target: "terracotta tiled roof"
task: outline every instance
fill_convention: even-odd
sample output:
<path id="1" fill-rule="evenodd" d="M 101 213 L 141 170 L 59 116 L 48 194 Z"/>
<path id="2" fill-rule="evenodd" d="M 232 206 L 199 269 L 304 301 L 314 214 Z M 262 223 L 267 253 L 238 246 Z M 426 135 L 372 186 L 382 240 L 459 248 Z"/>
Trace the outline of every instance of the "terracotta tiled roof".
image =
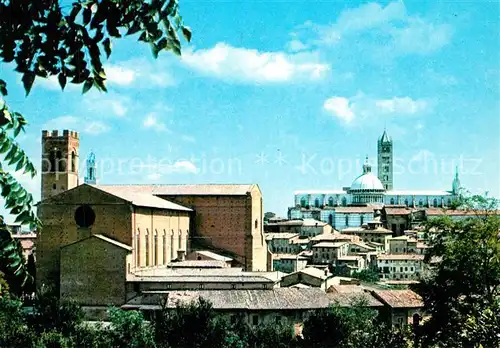
<path id="1" fill-rule="evenodd" d="M 375 251 L 377 249 L 369 245 L 362 242 L 351 242 L 348 244 L 361 247 L 366 249 Z"/>
<path id="2" fill-rule="evenodd" d="M 297 288 L 289 287 L 264 290 L 210 290 L 186 291 L 145 292 L 141 295 L 131 300 L 121 308 L 151 308 L 148 306 L 156 306 L 159 308 L 162 298 L 167 300 L 166 305 L 170 308 L 174 308 L 178 303 L 187 304 L 202 298 L 210 301 L 214 309 L 218 310 L 223 309 L 266 310 L 292 310 L 301 309 L 305 310 L 314 309 L 327 308 L 329 304 L 329 300 L 324 292 L 318 288 Z"/>
<path id="3" fill-rule="evenodd" d="M 225 261 L 232 261 L 233 259 L 216 253 L 206 250 L 197 250 L 193 252 L 195 252 L 204 256 L 210 258 L 214 260 Z"/>
<path id="4" fill-rule="evenodd" d="M 267 239 L 291 239 L 297 236 L 299 235 L 296 233 L 291 233 L 285 232 L 281 233 L 277 232 L 272 232 L 270 233 L 265 233 L 266 240 Z"/>
<path id="5" fill-rule="evenodd" d="M 380 254 L 376 257 L 380 260 L 408 260 L 423 261 L 425 257 L 425 255 L 415 254 Z"/>
<path id="6" fill-rule="evenodd" d="M 423 303 L 422 298 L 418 294 L 411 290 L 373 290 L 372 293 L 379 300 L 393 308 L 419 308 L 423 307 Z"/>
<path id="7" fill-rule="evenodd" d="M 356 285 L 331 285 L 327 291 L 327 295 L 333 305 L 334 304 L 343 307 L 351 306 L 357 302 L 361 301 L 365 303 L 370 307 L 383 307 L 383 304 L 378 300 L 372 296 L 369 292 L 365 291 L 363 287 Z"/>
<path id="8" fill-rule="evenodd" d="M 319 227 L 327 225 L 327 223 L 325 222 L 313 219 L 311 219 L 307 218 L 303 220 L 303 226 L 312 227 L 318 226 Z"/>
<path id="9" fill-rule="evenodd" d="M 320 247 L 325 248 L 338 248 L 346 244 L 348 242 L 335 242 L 337 243 L 331 242 L 322 242 L 315 244 L 311 247 L 314 248 Z"/>
<path id="10" fill-rule="evenodd" d="M 382 227 L 378 227 L 374 229 L 365 228 L 361 227 L 348 227 L 350 228 L 343 229 L 341 232 L 344 234 L 368 233 L 381 234 L 391 234 L 394 233 L 390 230 Z"/>
<path id="11" fill-rule="evenodd" d="M 330 241 L 341 240 L 358 241 L 360 240 L 358 236 L 344 234 L 336 233 L 331 234 L 327 233 L 329 234 L 320 234 L 312 238 L 313 241 Z"/>
<path id="12" fill-rule="evenodd" d="M 184 260 L 186 261 L 173 262 L 169 264 L 169 267 L 174 268 L 223 268 L 227 267 L 227 263 L 225 261 L 215 260 Z"/>
<path id="13" fill-rule="evenodd" d="M 387 208 L 387 207 L 384 209 L 387 215 L 407 215 L 411 213 L 415 209 L 403 208 L 399 208 L 401 207 L 395 208 Z"/>
<path id="14" fill-rule="evenodd" d="M 163 209 L 182 211 L 193 211 L 191 209 L 169 201 L 158 197 L 150 193 L 140 191 L 136 191 L 127 187 L 129 186 L 116 186 L 94 185 L 89 185 L 94 187 L 99 190 L 106 192 L 116 197 L 118 197 L 136 206 L 143 207 L 149 207 Z"/>
<path id="15" fill-rule="evenodd" d="M 335 210 L 336 213 L 373 213 L 376 208 L 372 206 L 361 206 L 359 207 L 336 207 Z"/>
<path id="16" fill-rule="evenodd" d="M 303 223 L 303 220 L 296 219 L 298 220 L 288 220 L 276 222 L 271 222 L 266 225 L 270 226 L 302 226 L 304 222 Z"/>
<path id="17" fill-rule="evenodd" d="M 255 184 L 161 184 L 157 185 L 106 185 L 107 187 L 118 188 L 124 188 L 129 191 L 148 193 L 155 195 L 165 195 L 169 196 L 186 195 L 245 195 L 252 190 Z"/>

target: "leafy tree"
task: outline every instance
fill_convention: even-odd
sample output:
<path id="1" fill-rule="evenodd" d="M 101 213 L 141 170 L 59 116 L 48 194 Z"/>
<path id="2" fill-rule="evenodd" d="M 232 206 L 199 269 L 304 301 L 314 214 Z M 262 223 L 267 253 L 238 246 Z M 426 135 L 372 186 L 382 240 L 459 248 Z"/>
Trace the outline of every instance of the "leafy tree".
<path id="1" fill-rule="evenodd" d="M 178 55 L 182 54 L 179 33 L 189 42 L 191 38 L 191 30 L 185 26 L 179 13 L 177 0 L 130 0 L 126 1 L 104 0 L 75 1 L 69 7 L 57 0 L 51 1 L 1 1 L 0 5 L 0 56 L 3 62 L 15 67 L 15 71 L 22 75 L 22 81 L 25 92 L 29 94 L 36 79 L 56 76 L 62 90 L 69 83 L 81 85 L 83 94 L 94 87 L 101 91 L 106 91 L 106 74 L 104 70 L 101 55 L 110 56 L 112 52 L 112 40 L 136 34 L 139 41 L 149 44 L 155 59 L 161 51 L 171 51 Z M 23 132 L 27 122 L 24 116 L 9 107 L 5 101 L 8 95 L 7 84 L 0 76 L 0 154 L 5 155 L 0 162 L 0 193 L 10 214 L 16 216 L 15 222 L 30 226 L 30 230 L 40 229 L 41 225 L 33 210 L 34 199 L 10 173 L 16 171 L 30 175 L 33 179 L 36 174 L 35 167 L 26 154 L 16 141 L 18 135 Z M 4 272 L 14 288 L 21 288 L 33 282 L 33 278 L 26 269 L 24 258 L 17 252 L 15 242 L 2 217 L 0 217 L 0 270 Z"/>
<path id="2" fill-rule="evenodd" d="M 364 269 L 360 271 L 355 272 L 350 276 L 352 277 L 360 280 L 361 281 L 371 283 L 375 283 L 379 281 L 380 279 L 378 272 L 372 268 L 368 268 L 370 269 Z"/>
<path id="3" fill-rule="evenodd" d="M 498 213 L 498 201 L 492 198 L 475 196 L 462 200 L 461 209 L 467 209 L 472 213 L 472 217 L 456 221 L 446 217 L 430 220 L 425 228 L 439 231 L 431 241 L 431 247 L 426 257 L 427 262 L 434 260 L 438 262 L 432 264 L 431 272 L 423 278 L 418 290 L 423 297 L 426 310 L 432 317 L 424 324 L 424 345 L 434 344 L 443 347 L 500 347 L 500 330 L 498 324 L 500 289 L 500 217 Z"/>
<path id="4" fill-rule="evenodd" d="M 286 348 L 296 346 L 297 344 L 294 333 L 294 329 L 288 325 L 280 323 L 276 324 L 263 323 L 252 328 L 248 328 L 249 332 L 247 336 L 247 344 L 252 347 L 267 348 Z"/>
<path id="5" fill-rule="evenodd" d="M 22 306 L 22 302 L 11 298 L 8 296 L 0 296 L 0 347 L 9 348 L 14 348 L 27 347 L 31 346 L 34 341 L 34 336 L 27 326 Z"/>
<path id="6" fill-rule="evenodd" d="M 36 294 L 33 306 L 33 311 L 27 318 L 29 325 L 35 332 L 39 333 L 52 331 L 60 333 L 67 337 L 72 335 L 77 331 L 77 327 L 83 322 L 83 310 L 76 303 L 61 301 L 53 292 L 49 291 L 41 291 Z"/>
<path id="7" fill-rule="evenodd" d="M 3 274 L 0 270 L 0 298 L 9 295 L 9 286 L 6 280 L 5 281 L 4 272 Z"/>
<path id="8" fill-rule="evenodd" d="M 220 320 L 214 311 L 210 302 L 200 297 L 199 299 L 188 304 L 177 304 L 176 309 L 170 309 L 166 306 L 167 301 L 163 302 L 163 309 L 154 316 L 155 340 L 159 347 L 194 348 L 224 347 L 226 338 L 227 324 L 224 320 Z"/>
<path id="9" fill-rule="evenodd" d="M 110 320 L 112 325 L 111 329 L 107 331 L 108 341 L 109 347 L 124 347 L 137 348 L 156 347 L 154 339 L 154 331 L 150 324 L 145 322 L 144 318 L 141 312 L 135 311 L 126 311 L 119 309 L 111 308 L 109 312 Z"/>
<path id="10" fill-rule="evenodd" d="M 264 217 L 263 219 L 266 224 L 269 220 L 270 219 L 276 217 L 276 214 L 272 212 L 266 212 L 265 214 L 264 212 Z"/>
<path id="11" fill-rule="evenodd" d="M 355 303 L 353 306 L 348 308 L 336 306 L 332 306 L 327 309 L 313 311 L 304 323 L 303 333 L 305 346 L 318 347 L 355 347 L 354 345 L 358 340 L 357 336 L 362 334 L 366 327 L 370 327 L 376 316 L 376 312 L 366 307 L 361 303 Z"/>

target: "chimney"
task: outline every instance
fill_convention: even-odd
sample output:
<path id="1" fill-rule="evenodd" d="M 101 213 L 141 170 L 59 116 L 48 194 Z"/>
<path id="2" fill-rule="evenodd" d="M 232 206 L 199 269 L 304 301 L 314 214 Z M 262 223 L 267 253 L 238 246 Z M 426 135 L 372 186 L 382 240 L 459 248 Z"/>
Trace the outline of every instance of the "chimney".
<path id="1" fill-rule="evenodd" d="M 177 253 L 177 260 L 180 261 L 184 261 L 185 259 L 185 251 L 183 250 L 178 250 Z"/>

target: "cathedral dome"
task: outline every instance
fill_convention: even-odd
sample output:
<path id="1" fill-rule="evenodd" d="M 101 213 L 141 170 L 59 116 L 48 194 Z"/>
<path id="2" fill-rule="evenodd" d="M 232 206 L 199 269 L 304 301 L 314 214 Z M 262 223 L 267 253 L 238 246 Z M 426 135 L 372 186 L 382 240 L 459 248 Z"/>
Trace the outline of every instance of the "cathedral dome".
<path id="1" fill-rule="evenodd" d="M 352 183 L 350 187 L 350 190 L 380 190 L 384 191 L 384 187 L 380 180 L 373 174 L 371 172 L 367 172 L 367 173 L 361 175 L 355 179 Z"/>

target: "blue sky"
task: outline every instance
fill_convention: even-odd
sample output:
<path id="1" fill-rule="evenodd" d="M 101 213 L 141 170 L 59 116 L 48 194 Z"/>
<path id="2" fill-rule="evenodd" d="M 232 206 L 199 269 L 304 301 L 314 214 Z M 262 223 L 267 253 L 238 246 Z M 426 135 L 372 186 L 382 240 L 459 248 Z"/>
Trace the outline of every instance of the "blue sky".
<path id="1" fill-rule="evenodd" d="M 92 149 L 96 153 L 100 183 L 258 183 L 263 191 L 265 209 L 285 216 L 287 207 L 293 205 L 293 191 L 301 189 L 333 189 L 348 186 L 361 170 L 360 166 L 366 155 L 375 160 L 377 139 L 386 127 L 394 142 L 395 156 L 400 165 L 394 179 L 396 189 L 451 189 L 453 167 L 458 164 L 462 184 L 475 193 L 486 191 L 499 197 L 500 119 L 499 90 L 499 8 L 496 2 L 420 1 L 369 2 L 339 1 L 328 2 L 272 1 L 180 1 L 184 22 L 193 30 L 193 43 L 184 45 L 182 59 L 164 52 L 154 61 L 148 46 L 139 44 L 135 37 L 113 42 L 113 55 L 107 63 L 108 94 L 91 91 L 82 98 L 80 87 L 69 87 L 62 93 L 53 80 L 37 80 L 30 96 L 26 99 L 19 81 L 10 66 L 1 65 L 1 75 L 9 84 L 8 104 L 26 116 L 30 124 L 20 141 L 38 165 L 41 129 L 72 129 L 80 132 L 80 177 L 84 177 L 84 159 Z M 39 198 L 39 178 L 33 181 L 19 178 Z"/>

